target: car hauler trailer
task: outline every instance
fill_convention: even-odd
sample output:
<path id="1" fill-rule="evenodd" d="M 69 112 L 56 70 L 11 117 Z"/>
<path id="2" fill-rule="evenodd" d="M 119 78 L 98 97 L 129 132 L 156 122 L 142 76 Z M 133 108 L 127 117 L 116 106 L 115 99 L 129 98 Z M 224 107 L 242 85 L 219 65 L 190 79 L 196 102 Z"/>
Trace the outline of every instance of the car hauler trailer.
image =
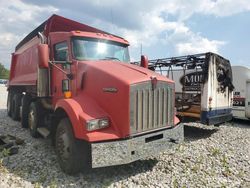
<path id="1" fill-rule="evenodd" d="M 148 68 L 162 74 L 175 81 L 175 104 L 178 116 L 183 121 L 199 121 L 204 124 L 211 125 L 211 124 L 216 125 L 228 121 L 232 119 L 232 92 L 234 87 L 232 83 L 232 74 L 230 62 L 226 59 L 216 54 L 208 52 L 208 53 L 196 54 L 192 55 L 159 59 L 153 60 L 149 60 Z M 138 65 L 138 62 L 134 63 Z"/>
<path id="2" fill-rule="evenodd" d="M 234 91 L 233 104 L 232 113 L 233 111 L 233 117 L 236 118 L 245 119 L 249 120 L 250 118 L 250 69 L 246 67 L 240 66 L 232 66 L 233 79 L 233 83 L 235 87 Z"/>
<path id="3" fill-rule="evenodd" d="M 124 164 L 164 151 L 171 146 L 184 140 L 183 127 L 174 113 L 174 82 L 168 78 L 142 67 L 129 64 L 128 41 L 122 38 L 92 27 L 59 16 L 53 15 L 23 39 L 17 46 L 12 56 L 8 93 L 7 110 L 9 115 L 15 120 L 21 120 L 22 127 L 29 127 L 32 137 L 40 135 L 53 137 L 60 167 L 67 173 L 75 173 L 85 168 L 92 167 L 92 168 Z M 147 64 L 147 59 L 142 55 L 142 65 Z M 153 93 L 158 93 L 157 98 Z"/>

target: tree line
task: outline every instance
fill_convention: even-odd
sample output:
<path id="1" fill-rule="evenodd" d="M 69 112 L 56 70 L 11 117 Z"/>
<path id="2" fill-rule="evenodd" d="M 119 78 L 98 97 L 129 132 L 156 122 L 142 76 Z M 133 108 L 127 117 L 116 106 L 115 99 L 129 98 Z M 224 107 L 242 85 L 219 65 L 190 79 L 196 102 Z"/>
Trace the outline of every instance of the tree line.
<path id="1" fill-rule="evenodd" d="M 3 64 L 1 62 L 0 65 L 0 79 L 9 79 L 9 70 L 5 68 Z"/>

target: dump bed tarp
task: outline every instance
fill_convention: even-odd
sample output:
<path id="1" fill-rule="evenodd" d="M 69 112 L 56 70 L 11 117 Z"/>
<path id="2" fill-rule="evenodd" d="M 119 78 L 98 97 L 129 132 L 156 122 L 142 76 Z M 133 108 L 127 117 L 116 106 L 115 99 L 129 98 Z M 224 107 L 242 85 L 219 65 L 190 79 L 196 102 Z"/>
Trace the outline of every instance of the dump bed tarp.
<path id="1" fill-rule="evenodd" d="M 34 30 L 30 33 L 16 46 L 15 51 L 16 51 L 27 42 L 29 41 L 36 36 L 37 36 L 38 32 L 39 32 L 43 33 L 46 37 L 48 36 L 50 32 L 59 32 L 57 31 L 67 32 L 76 30 L 88 32 L 93 32 L 100 33 L 111 34 L 106 32 L 90 26 L 71 20 L 57 15 L 52 15 L 51 17 L 44 22 Z"/>

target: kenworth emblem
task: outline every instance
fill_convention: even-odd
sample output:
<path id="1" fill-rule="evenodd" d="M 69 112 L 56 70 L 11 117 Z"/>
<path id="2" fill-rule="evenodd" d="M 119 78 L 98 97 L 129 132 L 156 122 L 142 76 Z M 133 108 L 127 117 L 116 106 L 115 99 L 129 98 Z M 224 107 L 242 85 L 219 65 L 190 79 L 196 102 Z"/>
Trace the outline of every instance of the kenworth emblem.
<path id="1" fill-rule="evenodd" d="M 118 89 L 113 87 L 109 87 L 111 88 L 103 88 L 103 91 L 106 92 L 114 93 L 118 92 Z"/>

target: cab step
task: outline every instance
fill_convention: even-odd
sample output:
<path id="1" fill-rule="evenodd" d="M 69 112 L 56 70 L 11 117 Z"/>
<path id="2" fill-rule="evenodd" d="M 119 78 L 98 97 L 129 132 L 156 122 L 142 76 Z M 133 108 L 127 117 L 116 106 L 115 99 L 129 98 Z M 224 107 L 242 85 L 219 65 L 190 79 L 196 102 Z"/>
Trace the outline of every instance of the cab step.
<path id="1" fill-rule="evenodd" d="M 43 127 L 39 127 L 38 129 L 37 127 L 37 131 L 45 138 L 47 138 L 49 136 L 50 132 L 47 128 Z"/>

